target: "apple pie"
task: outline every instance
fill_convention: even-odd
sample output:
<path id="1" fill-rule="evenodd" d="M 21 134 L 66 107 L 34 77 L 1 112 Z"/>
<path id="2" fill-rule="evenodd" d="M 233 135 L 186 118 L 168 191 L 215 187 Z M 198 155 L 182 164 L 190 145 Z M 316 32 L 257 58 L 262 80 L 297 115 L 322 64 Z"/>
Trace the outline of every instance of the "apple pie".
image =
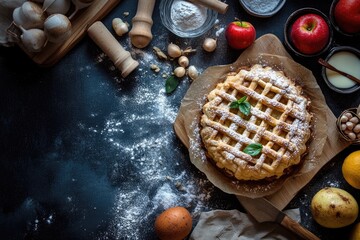
<path id="1" fill-rule="evenodd" d="M 221 169 L 227 174 L 239 180 L 272 180 L 288 174 L 294 166 L 298 165 L 307 150 L 307 143 L 310 139 L 312 115 L 309 110 L 310 100 L 303 95 L 302 88 L 282 72 L 269 67 L 257 64 L 247 68 L 241 68 L 236 72 L 228 73 L 224 81 L 218 84 L 207 96 L 207 100 L 202 109 L 200 134 L 208 157 Z"/>

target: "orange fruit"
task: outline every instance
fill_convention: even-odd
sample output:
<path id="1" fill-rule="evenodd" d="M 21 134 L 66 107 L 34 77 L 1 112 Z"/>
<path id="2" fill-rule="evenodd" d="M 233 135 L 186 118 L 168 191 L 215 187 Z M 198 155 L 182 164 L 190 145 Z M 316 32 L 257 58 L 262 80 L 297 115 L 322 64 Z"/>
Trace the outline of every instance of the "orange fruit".
<path id="1" fill-rule="evenodd" d="M 353 187 L 357 189 L 360 189 L 360 149 L 349 154 L 345 159 L 342 165 L 342 173 L 345 180 Z"/>

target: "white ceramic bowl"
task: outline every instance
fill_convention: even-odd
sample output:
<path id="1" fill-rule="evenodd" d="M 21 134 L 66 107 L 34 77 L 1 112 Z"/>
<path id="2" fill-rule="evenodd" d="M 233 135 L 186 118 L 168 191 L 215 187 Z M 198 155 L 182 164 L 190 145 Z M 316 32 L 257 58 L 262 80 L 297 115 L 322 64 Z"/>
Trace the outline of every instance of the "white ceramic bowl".
<path id="1" fill-rule="evenodd" d="M 359 90 L 360 88 L 360 84 L 356 84 L 353 86 L 349 88 L 339 88 L 333 85 L 329 80 L 326 73 L 326 68 L 324 67 L 322 67 L 322 71 L 321 73 L 324 80 L 328 87 L 334 91 L 338 92 L 339 93 L 347 94 L 352 93 Z M 360 52 L 358 49 L 348 46 L 339 46 L 331 49 L 330 53 L 328 55 L 325 60 L 328 61 L 335 53 L 342 52 L 349 52 L 355 55 L 360 59 Z"/>
<path id="2" fill-rule="evenodd" d="M 196 28 L 190 29 L 188 28 L 192 28 L 191 24 L 194 25 L 194 21 L 188 21 L 184 24 L 192 23 L 185 28 L 184 25 L 178 24 L 174 20 L 171 15 L 172 15 L 172 5 L 177 1 L 183 1 L 181 0 L 161 0 L 159 7 L 160 17 L 163 25 L 170 31 L 176 35 L 183 38 L 192 38 L 197 37 L 202 35 L 212 28 L 215 23 L 218 13 L 215 11 L 205 7 L 204 11 L 206 16 L 204 19 L 204 23 Z M 180 17 L 180 14 L 176 15 Z M 184 1 L 187 2 L 189 1 Z"/>
<path id="3" fill-rule="evenodd" d="M 286 1 L 287 0 L 274 0 L 268 1 L 270 0 L 263 0 L 263 2 L 255 1 L 243 0 L 239 0 L 240 3 L 247 13 L 254 16 L 264 18 L 270 17 L 276 14 L 284 5 Z"/>

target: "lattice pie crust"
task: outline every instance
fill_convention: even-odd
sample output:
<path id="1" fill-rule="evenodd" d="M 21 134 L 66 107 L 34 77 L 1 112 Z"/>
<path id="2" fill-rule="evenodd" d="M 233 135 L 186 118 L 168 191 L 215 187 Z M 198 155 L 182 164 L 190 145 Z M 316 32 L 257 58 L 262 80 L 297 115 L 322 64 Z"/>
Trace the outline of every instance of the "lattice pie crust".
<path id="1" fill-rule="evenodd" d="M 250 68 L 242 69 L 237 72 L 229 73 L 223 83 L 219 83 L 207 96 L 208 101 L 203 107 L 203 114 L 201 118 L 201 136 L 208 156 L 213 160 L 217 167 L 239 180 L 251 180 L 276 179 L 288 173 L 290 167 L 300 163 L 302 155 L 306 152 L 307 146 L 306 144 L 310 137 L 312 116 L 308 109 L 311 101 L 303 96 L 301 87 L 297 85 L 280 71 L 259 65 L 255 65 Z M 247 95 L 247 101 L 251 104 L 250 113 L 247 117 L 238 109 L 230 108 L 230 103 L 239 99 Z M 243 152 L 244 148 L 252 143 L 259 143 L 263 146 L 260 154 L 253 156 Z"/>

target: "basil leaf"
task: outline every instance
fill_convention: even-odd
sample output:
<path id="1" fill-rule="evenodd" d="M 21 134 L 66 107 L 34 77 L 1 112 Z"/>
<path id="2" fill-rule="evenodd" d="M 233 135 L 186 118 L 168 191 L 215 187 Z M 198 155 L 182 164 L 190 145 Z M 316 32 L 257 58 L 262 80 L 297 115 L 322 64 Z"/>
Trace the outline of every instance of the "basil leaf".
<path id="1" fill-rule="evenodd" d="M 249 102 L 247 101 L 246 100 L 246 96 L 243 96 L 243 97 L 237 100 L 230 103 L 229 107 L 232 108 L 238 108 L 244 115 L 248 116 L 250 113 L 251 106 Z"/>
<path id="2" fill-rule="evenodd" d="M 173 92 L 179 84 L 179 80 L 175 76 L 171 76 L 166 80 L 165 85 L 166 94 L 167 92 L 168 94 Z"/>
<path id="3" fill-rule="evenodd" d="M 239 108 L 240 104 L 236 101 L 232 102 L 231 102 L 229 107 L 232 108 Z"/>
<path id="4" fill-rule="evenodd" d="M 238 100 L 237 100 L 240 104 L 244 102 L 246 102 L 246 96 L 243 96 L 243 97 Z"/>
<path id="5" fill-rule="evenodd" d="M 242 105 L 239 106 L 239 110 L 245 115 L 248 116 L 250 114 L 250 110 L 251 106 L 249 102 L 246 101 L 240 104 Z"/>
<path id="6" fill-rule="evenodd" d="M 261 153 L 263 146 L 259 143 L 252 143 L 254 144 L 249 144 L 243 151 L 243 152 L 248 154 L 252 156 L 255 156 Z"/>

